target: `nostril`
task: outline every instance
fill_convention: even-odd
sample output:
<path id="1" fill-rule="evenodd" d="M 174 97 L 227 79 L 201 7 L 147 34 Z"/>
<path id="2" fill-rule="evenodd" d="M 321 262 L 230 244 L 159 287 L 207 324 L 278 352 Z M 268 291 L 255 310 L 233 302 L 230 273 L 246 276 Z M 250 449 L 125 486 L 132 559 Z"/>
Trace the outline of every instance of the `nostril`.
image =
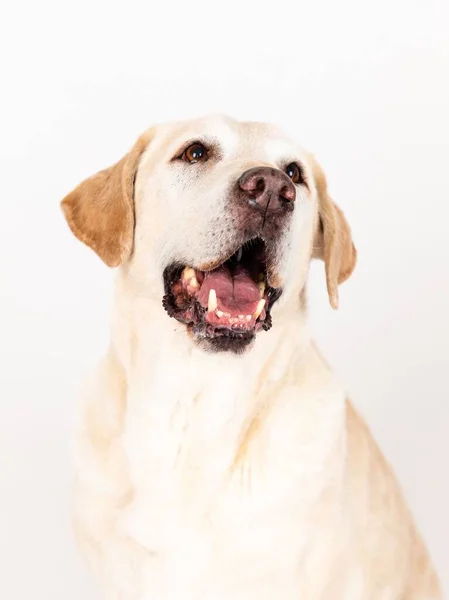
<path id="1" fill-rule="evenodd" d="M 266 186 L 264 178 L 261 177 L 257 179 L 256 185 L 254 190 L 252 190 L 256 197 L 262 194 L 265 190 L 265 186 Z"/>
<path id="2" fill-rule="evenodd" d="M 264 178 L 260 176 L 254 176 L 239 182 L 239 184 L 241 189 L 246 192 L 247 196 L 252 199 L 255 199 L 262 195 L 266 187 L 266 183 Z"/>
<path id="3" fill-rule="evenodd" d="M 296 197 L 296 191 L 293 187 L 286 185 L 285 184 L 280 191 L 279 196 L 280 200 L 289 203 L 294 201 Z"/>

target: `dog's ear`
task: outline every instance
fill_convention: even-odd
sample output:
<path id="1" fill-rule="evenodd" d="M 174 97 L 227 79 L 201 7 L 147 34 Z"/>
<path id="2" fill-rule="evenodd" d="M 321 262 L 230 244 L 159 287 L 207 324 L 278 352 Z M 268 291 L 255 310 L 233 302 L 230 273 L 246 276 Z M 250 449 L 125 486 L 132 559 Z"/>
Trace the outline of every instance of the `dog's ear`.
<path id="1" fill-rule="evenodd" d="M 134 183 L 140 157 L 149 143 L 149 134 L 144 134 L 138 140 L 131 150 L 117 163 L 85 180 L 63 199 L 61 206 L 70 229 L 77 238 L 95 251 L 108 266 L 115 267 L 126 261 L 132 253 L 134 233 Z"/>
<path id="2" fill-rule="evenodd" d="M 315 184 L 317 189 L 319 206 L 318 211 L 318 221 L 314 240 L 313 257 L 323 259 L 325 264 L 326 280 L 330 304 L 334 309 L 338 309 L 338 285 L 344 282 L 352 273 L 356 264 L 357 252 L 353 242 L 350 227 L 342 211 L 333 201 L 329 195 L 326 180 L 322 169 L 312 156 Z"/>

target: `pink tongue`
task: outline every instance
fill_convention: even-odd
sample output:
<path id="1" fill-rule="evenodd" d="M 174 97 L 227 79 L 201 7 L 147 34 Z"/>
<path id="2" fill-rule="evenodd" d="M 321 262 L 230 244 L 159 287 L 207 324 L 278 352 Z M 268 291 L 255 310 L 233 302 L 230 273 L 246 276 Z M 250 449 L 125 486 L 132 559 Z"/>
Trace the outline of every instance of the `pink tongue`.
<path id="1" fill-rule="evenodd" d="M 238 315 L 242 314 L 246 315 L 255 313 L 260 297 L 259 287 L 243 267 L 238 266 L 232 275 L 227 267 L 222 266 L 214 271 L 205 273 L 205 277 L 197 298 L 200 303 L 203 307 L 207 307 L 210 289 L 214 289 L 216 293 L 219 310 L 234 315 Z"/>

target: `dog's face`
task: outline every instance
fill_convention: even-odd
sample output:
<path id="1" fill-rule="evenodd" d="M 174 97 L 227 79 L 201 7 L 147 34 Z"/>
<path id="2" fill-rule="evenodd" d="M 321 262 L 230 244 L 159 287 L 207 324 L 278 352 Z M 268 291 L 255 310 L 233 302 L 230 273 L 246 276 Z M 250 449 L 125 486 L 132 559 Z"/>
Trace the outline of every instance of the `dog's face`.
<path id="1" fill-rule="evenodd" d="M 119 163 L 87 180 L 64 199 L 63 208 L 72 231 L 112 267 L 123 263 L 147 295 L 159 294 L 168 318 L 174 318 L 186 325 L 187 333 L 207 349 L 240 352 L 251 345 L 257 333 L 272 327 L 272 308 L 282 295 L 283 310 L 295 310 L 306 279 L 311 256 L 325 259 L 328 289 L 332 305 L 336 305 L 338 284 L 349 276 L 355 264 L 355 253 L 348 226 L 341 212 L 329 198 L 323 174 L 313 157 L 292 142 L 273 126 L 257 123 L 239 123 L 228 118 L 214 116 L 187 122 L 158 126 L 148 131 Z"/>

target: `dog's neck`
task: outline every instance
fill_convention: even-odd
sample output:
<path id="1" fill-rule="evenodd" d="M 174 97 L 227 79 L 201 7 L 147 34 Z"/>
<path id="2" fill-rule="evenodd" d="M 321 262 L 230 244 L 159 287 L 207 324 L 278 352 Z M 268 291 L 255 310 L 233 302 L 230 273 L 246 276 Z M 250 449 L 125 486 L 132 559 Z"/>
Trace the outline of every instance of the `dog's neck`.
<path id="1" fill-rule="evenodd" d="M 311 348 L 303 300 L 293 309 L 280 302 L 273 312 L 273 326 L 271 330 L 258 333 L 254 345 L 240 356 L 229 353 L 209 353 L 198 347 L 188 334 L 184 325 L 169 317 L 162 308 L 161 299 L 137 293 L 130 280 L 118 277 L 113 324 L 112 341 L 114 352 L 125 373 L 128 410 L 143 410 L 153 423 L 159 422 L 161 431 L 165 428 L 164 421 L 179 410 L 191 412 L 191 406 L 200 406 L 201 418 L 204 422 L 204 434 L 212 435 L 217 434 L 224 423 L 234 422 L 236 433 L 251 416 L 257 412 L 271 391 L 291 369 L 295 369 Z"/>
<path id="2" fill-rule="evenodd" d="M 129 282 L 119 278 L 117 282 L 117 291 L 114 308 L 112 339 L 113 347 L 130 383 L 138 379 L 153 381 L 161 377 L 163 368 L 168 394 L 172 383 L 182 377 L 187 388 L 199 390 L 212 390 L 217 394 L 226 389 L 231 396 L 239 396 L 271 382 L 284 375 L 292 361 L 299 360 L 311 345 L 305 306 L 305 291 L 300 296 L 294 306 L 285 306 L 281 300 L 273 311 L 273 327 L 268 332 L 262 331 L 258 333 L 252 346 L 239 356 L 229 352 L 212 353 L 201 348 L 187 331 L 185 325 L 168 316 L 162 307 L 161 299 L 139 295 Z M 233 381 L 239 388 L 234 389 Z"/>
<path id="3" fill-rule="evenodd" d="M 167 503 L 173 501 L 170 520 L 181 506 L 188 509 L 189 515 L 204 511 L 210 499 L 217 496 L 232 474 L 243 472 L 250 463 L 252 454 L 257 448 L 256 457 L 269 451 L 271 466 L 288 462 L 292 444 L 299 444 L 304 452 L 313 454 L 320 469 L 333 452 L 341 437 L 344 396 L 330 385 L 332 376 L 323 364 L 308 335 L 305 312 L 298 305 L 294 311 L 282 304 L 273 313 L 273 329 L 258 334 L 254 346 L 242 355 L 210 354 L 195 345 L 183 325 L 167 316 L 159 301 L 141 297 L 127 285 L 117 295 L 113 334 L 114 363 L 124 372 L 126 396 L 123 403 L 124 418 L 122 435 L 135 497 L 132 514 L 126 526 L 145 546 L 154 544 L 154 522 L 146 533 L 142 528 L 142 521 L 147 522 L 150 502 L 155 515 L 167 510 Z M 153 481 L 158 481 L 159 494 L 154 495 Z M 287 471 L 303 468 L 289 464 Z M 281 485 L 288 485 L 290 474 Z M 163 540 L 168 532 L 163 529 Z"/>

